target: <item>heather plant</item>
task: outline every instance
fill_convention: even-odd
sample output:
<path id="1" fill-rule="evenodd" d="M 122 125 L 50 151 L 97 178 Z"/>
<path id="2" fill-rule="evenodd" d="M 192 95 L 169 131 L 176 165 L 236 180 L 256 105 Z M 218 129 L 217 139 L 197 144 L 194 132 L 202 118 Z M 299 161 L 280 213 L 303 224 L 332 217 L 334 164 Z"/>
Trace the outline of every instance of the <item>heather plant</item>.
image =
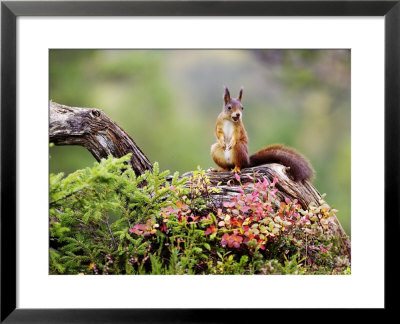
<path id="1" fill-rule="evenodd" d="M 160 172 L 158 164 L 154 164 L 154 169 L 137 177 L 127 163 L 130 155 L 119 159 L 110 157 L 96 164 L 91 168 L 76 171 L 66 177 L 62 174 L 50 174 L 50 274 L 349 274 L 349 260 L 343 257 L 343 244 L 333 233 L 329 220 L 336 212 L 322 199 L 318 204 L 312 204 L 304 211 L 295 199 L 281 197 L 276 187 L 278 180 L 249 176 L 249 182 L 242 184 L 239 176 L 235 176 L 239 189 L 238 195 L 223 203 L 221 208 L 216 207 L 212 195 L 218 193 L 216 188 L 210 186 L 210 181 L 203 170 L 198 169 L 188 177 L 179 177 L 178 172 L 171 176 L 168 171 Z"/>

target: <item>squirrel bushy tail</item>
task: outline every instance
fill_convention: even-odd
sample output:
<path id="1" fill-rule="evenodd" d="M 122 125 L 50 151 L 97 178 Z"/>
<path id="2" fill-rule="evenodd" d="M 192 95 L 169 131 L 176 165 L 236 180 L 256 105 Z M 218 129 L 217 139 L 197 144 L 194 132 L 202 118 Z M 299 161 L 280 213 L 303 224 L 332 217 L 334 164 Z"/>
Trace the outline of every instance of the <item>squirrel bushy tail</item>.
<path id="1" fill-rule="evenodd" d="M 309 180 L 313 177 L 314 171 L 307 159 L 299 153 L 293 149 L 280 144 L 275 144 L 266 147 L 258 151 L 250 156 L 250 167 L 256 166 L 268 163 L 278 163 L 290 168 L 288 172 L 291 177 L 296 181 Z"/>

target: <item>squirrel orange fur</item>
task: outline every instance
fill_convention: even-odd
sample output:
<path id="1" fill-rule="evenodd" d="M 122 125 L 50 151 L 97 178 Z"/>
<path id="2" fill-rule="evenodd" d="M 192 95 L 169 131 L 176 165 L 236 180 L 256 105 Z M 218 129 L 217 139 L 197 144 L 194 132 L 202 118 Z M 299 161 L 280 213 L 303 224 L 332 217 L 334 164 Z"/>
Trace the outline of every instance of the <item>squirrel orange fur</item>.
<path id="1" fill-rule="evenodd" d="M 223 99 L 224 99 L 223 110 L 218 116 L 215 128 L 215 132 L 218 142 L 211 146 L 211 155 L 215 163 L 222 168 L 221 172 L 233 169 L 232 172 L 240 172 L 242 168 L 251 167 L 269 163 L 279 163 L 289 168 L 289 175 L 296 181 L 308 180 L 312 178 L 314 172 L 310 164 L 307 159 L 295 150 L 280 144 L 274 144 L 266 147 L 258 151 L 249 157 L 248 152 L 248 137 L 242 121 L 243 111 L 242 98 L 243 88 L 240 89 L 239 94 L 237 98 L 231 98 L 229 90 L 225 88 Z"/>

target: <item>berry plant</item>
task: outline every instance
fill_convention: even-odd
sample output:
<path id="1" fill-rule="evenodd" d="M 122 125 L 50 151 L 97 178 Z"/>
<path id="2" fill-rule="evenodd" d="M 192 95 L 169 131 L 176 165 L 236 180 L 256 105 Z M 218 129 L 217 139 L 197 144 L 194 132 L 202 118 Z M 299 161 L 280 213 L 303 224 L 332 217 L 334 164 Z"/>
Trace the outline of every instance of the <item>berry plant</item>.
<path id="1" fill-rule="evenodd" d="M 338 211 L 329 207 L 322 197 L 318 204 L 312 204 L 304 211 L 296 199 L 282 198 L 276 187 L 278 180 L 248 175 L 249 182 L 242 184 L 239 175 L 234 175 L 240 192 L 230 200 L 217 205 L 211 197 L 219 191 L 211 186 L 204 170 L 194 171 L 190 177 L 179 177 L 178 172 L 171 176 L 168 171 L 161 172 L 156 162 L 153 169 L 137 177 L 127 162 L 131 159 L 128 155 L 119 159 L 109 157 L 89 168 L 77 171 L 67 176 L 50 174 L 50 249 L 49 266 L 51 274 L 83 274 L 87 275 L 128 274 L 350 274 L 350 262 L 343 252 L 343 242 L 333 234 L 331 218 Z"/>

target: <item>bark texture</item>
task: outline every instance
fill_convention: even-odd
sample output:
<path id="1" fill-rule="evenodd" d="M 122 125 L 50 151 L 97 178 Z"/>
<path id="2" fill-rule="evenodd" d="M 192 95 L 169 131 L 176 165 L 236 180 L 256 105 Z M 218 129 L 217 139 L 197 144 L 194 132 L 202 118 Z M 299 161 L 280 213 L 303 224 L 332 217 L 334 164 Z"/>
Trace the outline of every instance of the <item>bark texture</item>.
<path id="1" fill-rule="evenodd" d="M 242 184 L 253 181 L 248 178 L 248 175 L 258 178 L 266 177 L 270 182 L 276 176 L 279 180 L 276 186 L 279 190 L 279 194 L 284 198 L 297 199 L 303 208 L 306 209 L 311 202 L 318 204 L 321 197 L 320 193 L 315 189 L 311 183 L 307 181 L 301 182 L 295 182 L 288 177 L 285 166 L 278 164 L 267 164 L 259 166 L 243 169 L 240 175 L 240 180 Z M 215 200 L 220 200 L 221 202 L 228 201 L 235 195 L 239 193 L 238 183 L 235 179 L 232 172 L 215 172 L 208 170 L 207 175 L 210 179 L 212 185 L 221 189 L 221 191 L 213 196 Z M 192 171 L 181 175 L 190 177 Z"/>
<path id="2" fill-rule="evenodd" d="M 109 118 L 99 109 L 70 107 L 50 101 L 50 141 L 57 145 L 81 145 L 88 149 L 98 161 L 108 156 L 121 157 L 132 152 L 131 164 L 137 176 L 148 170 L 152 170 L 152 165 L 145 155 L 128 134 L 119 126 Z M 290 179 L 286 172 L 287 168 L 279 164 L 268 164 L 241 170 L 240 178 L 243 184 L 250 181 L 247 174 L 260 179 L 265 176 L 270 182 L 275 177 L 279 178 L 276 186 L 278 190 L 278 195 L 282 198 L 298 199 L 303 209 L 307 209 L 310 203 L 320 204 L 321 195 L 309 181 L 296 182 Z M 219 172 L 207 171 L 207 175 L 210 179 L 212 186 L 221 189 L 219 193 L 213 195 L 214 207 L 222 206 L 223 202 L 227 201 L 240 192 L 238 184 L 232 172 Z M 331 217 L 330 222 L 337 236 L 343 239 L 344 254 L 351 258 L 351 251 L 350 242 L 336 217 Z M 181 175 L 190 177 L 192 172 Z"/>
<path id="3" fill-rule="evenodd" d="M 50 101 L 50 106 L 49 137 L 50 141 L 56 145 L 78 145 L 83 146 L 90 151 L 97 161 L 98 161 L 111 155 L 115 157 L 121 157 L 132 152 L 131 164 L 133 169 L 138 176 L 147 170 L 152 170 L 152 165 L 148 159 L 128 134 L 100 110 L 93 108 L 85 108 L 71 107 L 63 105 Z"/>

